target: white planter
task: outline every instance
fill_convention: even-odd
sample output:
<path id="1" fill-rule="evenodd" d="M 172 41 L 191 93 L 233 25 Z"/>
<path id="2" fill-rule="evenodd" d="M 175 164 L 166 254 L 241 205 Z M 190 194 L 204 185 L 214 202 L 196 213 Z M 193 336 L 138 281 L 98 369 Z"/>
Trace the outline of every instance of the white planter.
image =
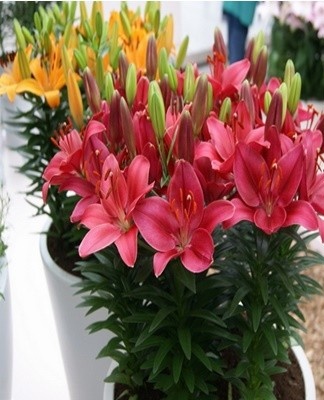
<path id="1" fill-rule="evenodd" d="M 0 293 L 5 297 L 0 299 L 0 400 L 7 400 L 11 399 L 12 373 L 12 330 L 11 307 L 10 289 L 8 272 L 8 268 L 6 265 L 6 260 L 3 256 L 0 260 Z"/>
<path id="2" fill-rule="evenodd" d="M 316 400 L 316 392 L 314 378 L 311 368 L 305 353 L 301 346 L 296 345 L 291 347 L 301 368 L 302 374 L 304 380 L 305 390 L 305 400 Z M 107 383 L 105 384 L 103 400 L 114 400 L 114 383 Z M 116 362 L 112 362 L 108 371 L 107 376 L 109 375 L 116 366 Z"/>
<path id="3" fill-rule="evenodd" d="M 101 400 L 103 395 L 104 385 L 104 380 L 111 361 L 108 358 L 96 359 L 99 352 L 107 343 L 112 335 L 109 331 L 102 331 L 90 334 L 86 328 L 93 322 L 106 319 L 107 313 L 103 310 L 99 310 L 86 317 L 87 308 L 77 306 L 83 301 L 81 295 L 76 295 L 77 288 L 71 287 L 82 279 L 66 272 L 57 265 L 50 256 L 47 249 L 45 233 L 40 235 L 40 251 L 44 266 L 46 278 L 59 340 L 71 400 Z M 50 221 L 48 221 L 43 232 L 47 231 L 50 225 Z"/>

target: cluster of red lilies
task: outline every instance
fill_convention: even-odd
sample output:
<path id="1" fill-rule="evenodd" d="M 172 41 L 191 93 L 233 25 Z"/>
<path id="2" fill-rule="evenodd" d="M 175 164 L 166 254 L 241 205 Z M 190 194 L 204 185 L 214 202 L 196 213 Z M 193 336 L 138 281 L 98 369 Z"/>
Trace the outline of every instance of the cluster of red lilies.
<path id="1" fill-rule="evenodd" d="M 80 197 L 71 216 L 71 220 L 89 229 L 79 246 L 81 258 L 114 244 L 126 266 L 133 266 L 138 258 L 139 236 L 155 251 L 153 265 L 156 277 L 162 274 L 171 259 L 179 258 L 186 269 L 195 273 L 208 269 L 212 262 L 215 245 L 212 234 L 220 223 L 227 230 L 241 221 L 249 221 L 269 235 L 284 227 L 299 225 L 308 230 L 319 230 L 324 239 L 324 174 L 321 169 L 321 157 L 323 153 L 324 117 L 317 114 L 313 107 L 304 105 L 300 100 L 301 81 L 291 62 L 287 63 L 284 79 L 266 78 L 267 54 L 265 48 L 252 41 L 244 60 L 228 66 L 225 47 L 221 34 L 216 31 L 212 57 L 208 60 L 212 71 L 208 74 L 200 72 L 196 66 L 188 64 L 185 69 L 174 69 L 168 62 L 157 66 L 160 78 L 150 80 L 147 74 L 138 71 L 134 82 L 121 74 L 115 76 L 113 92 L 108 100 L 101 100 L 96 89 L 96 83 L 89 71 L 85 71 L 87 94 L 92 114 L 80 132 L 74 128 L 57 139 L 59 150 L 44 171 L 43 195 L 45 200 L 50 186 L 58 186 L 60 191 L 72 191 Z"/>

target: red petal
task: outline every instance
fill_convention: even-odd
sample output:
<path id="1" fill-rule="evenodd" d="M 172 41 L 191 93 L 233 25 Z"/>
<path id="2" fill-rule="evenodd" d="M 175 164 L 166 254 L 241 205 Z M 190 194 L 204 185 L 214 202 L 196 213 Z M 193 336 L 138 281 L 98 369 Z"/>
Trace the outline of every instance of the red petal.
<path id="1" fill-rule="evenodd" d="M 300 200 L 301 201 L 296 201 L 291 203 L 286 209 L 287 213 L 287 217 L 284 226 L 288 226 L 297 224 L 302 226 L 307 229 L 314 230 L 318 229 L 318 219 L 315 211 L 311 205 L 308 202 Z"/>
<path id="2" fill-rule="evenodd" d="M 186 247 L 184 251 L 180 257 L 183 264 L 185 268 L 194 273 L 199 273 L 205 270 L 209 267 L 213 260 L 213 256 L 214 246 L 213 241 L 210 234 L 206 230 L 202 229 L 197 229 L 193 234 L 190 242 L 190 246 Z"/>
<path id="3" fill-rule="evenodd" d="M 287 215 L 285 209 L 281 207 L 277 206 L 275 208 L 270 216 L 268 216 L 263 208 L 257 209 L 254 215 L 254 221 L 256 225 L 266 233 L 269 234 L 275 232 L 284 225 Z"/>
<path id="4" fill-rule="evenodd" d="M 211 203 L 204 209 L 204 213 L 202 222 L 200 226 L 205 229 L 210 233 L 215 229 L 217 225 L 226 220 L 232 217 L 234 213 L 234 208 L 233 204 L 228 201 L 222 200 L 218 200 L 220 201 L 215 201 Z"/>
<path id="5" fill-rule="evenodd" d="M 157 277 L 161 275 L 165 269 L 168 263 L 171 259 L 175 258 L 179 255 L 178 254 L 177 250 L 174 249 L 167 252 L 161 253 L 157 252 L 154 256 L 153 263 L 155 276 Z"/>
<path id="6" fill-rule="evenodd" d="M 137 240 L 138 230 L 134 225 L 131 229 L 121 235 L 115 242 L 115 244 L 122 259 L 127 266 L 132 267 L 134 266 L 137 256 Z"/>
<path id="7" fill-rule="evenodd" d="M 100 225 L 93 228 L 86 234 L 81 243 L 79 247 L 79 253 L 80 257 L 85 257 L 91 254 L 103 249 L 113 243 L 121 234 L 119 229 L 114 226 L 110 224 L 103 224 L 105 225 Z"/>

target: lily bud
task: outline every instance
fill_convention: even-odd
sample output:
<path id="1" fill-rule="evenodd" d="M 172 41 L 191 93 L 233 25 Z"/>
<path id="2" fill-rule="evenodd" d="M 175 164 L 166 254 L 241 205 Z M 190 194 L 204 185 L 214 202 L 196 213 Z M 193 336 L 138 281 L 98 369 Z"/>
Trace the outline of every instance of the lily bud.
<path id="1" fill-rule="evenodd" d="M 117 70 L 119 58 L 120 48 L 118 45 L 118 24 L 119 23 L 115 22 L 112 28 L 112 30 L 110 40 L 110 52 L 109 54 L 110 58 L 110 62 L 114 72 L 115 71 Z"/>
<path id="2" fill-rule="evenodd" d="M 74 56 L 80 69 L 83 70 L 87 67 L 87 61 L 85 56 L 83 52 L 78 48 L 77 47 L 74 51 Z"/>
<path id="3" fill-rule="evenodd" d="M 184 100 L 186 103 L 190 103 L 193 99 L 195 91 L 195 83 L 194 68 L 192 64 L 188 63 L 186 66 L 185 70 L 184 85 Z"/>
<path id="4" fill-rule="evenodd" d="M 96 81 L 99 87 L 100 92 L 101 91 L 103 90 L 104 82 L 104 74 L 103 59 L 100 57 L 98 57 L 96 61 L 96 72 L 95 70 L 96 76 Z"/>
<path id="5" fill-rule="evenodd" d="M 148 101 L 148 107 L 149 115 L 151 119 L 153 128 L 156 135 L 159 140 L 163 139 L 165 130 L 165 110 L 164 103 L 161 91 L 159 86 L 156 81 L 151 81 L 149 86 Z"/>
<path id="6" fill-rule="evenodd" d="M 254 67 L 253 74 L 253 81 L 257 86 L 259 89 L 263 83 L 265 79 L 267 70 L 268 54 L 267 48 L 264 44 L 261 49 L 258 55 L 257 60 Z"/>
<path id="7" fill-rule="evenodd" d="M 83 74 L 83 82 L 86 96 L 88 104 L 93 114 L 94 114 L 98 113 L 101 109 L 101 98 L 99 88 L 96 81 L 93 76 L 89 67 L 86 67 Z"/>
<path id="8" fill-rule="evenodd" d="M 114 87 L 112 75 L 109 71 L 105 74 L 104 83 L 104 91 L 103 89 L 104 96 L 108 103 L 112 102 L 111 101 L 114 90 Z"/>
<path id="9" fill-rule="evenodd" d="M 295 74 L 292 79 L 288 97 L 288 108 L 291 114 L 294 115 L 295 111 L 297 110 L 298 104 L 300 100 L 301 91 L 302 83 L 301 77 L 299 73 L 295 73 Z"/>
<path id="10" fill-rule="evenodd" d="M 61 14 L 60 10 L 57 4 L 58 3 L 55 3 L 52 8 L 54 17 L 57 23 L 61 25 L 64 25 Z M 80 7 L 82 2 L 84 6 L 84 2 L 81 1 L 80 3 Z"/>
<path id="11" fill-rule="evenodd" d="M 189 36 L 186 36 L 181 43 L 179 49 L 176 59 L 175 64 L 175 68 L 177 69 L 181 68 L 182 65 L 185 59 L 187 52 L 189 41 Z"/>
<path id="12" fill-rule="evenodd" d="M 111 99 L 110 108 L 110 118 L 109 122 L 110 132 L 110 136 L 111 142 L 113 149 L 117 148 L 118 144 L 121 142 L 122 138 L 121 120 L 120 105 L 121 101 L 121 97 L 118 91 L 116 90 L 115 89 Z"/>
<path id="13" fill-rule="evenodd" d="M 265 43 L 265 39 L 263 31 L 260 31 L 257 36 L 256 36 L 253 44 L 252 55 L 252 62 L 255 64 L 257 61 L 258 56 L 261 50 Z"/>
<path id="14" fill-rule="evenodd" d="M 119 59 L 118 63 L 119 69 L 120 83 L 122 88 L 125 89 L 127 72 L 128 71 L 129 63 L 124 52 L 122 50 L 119 54 Z"/>
<path id="15" fill-rule="evenodd" d="M 208 86 L 208 82 L 206 74 L 199 76 L 196 89 L 192 105 L 192 117 L 194 129 L 194 134 L 197 135 L 199 134 L 203 125 L 205 118 L 207 114 L 207 104 Z"/>
<path id="16" fill-rule="evenodd" d="M 69 2 L 69 21 L 73 21 L 75 18 L 76 9 L 77 5 L 77 2 Z"/>
<path id="17" fill-rule="evenodd" d="M 46 54 L 50 54 L 52 50 L 52 43 L 50 39 L 50 37 L 47 31 L 46 33 L 45 31 L 44 35 L 44 39 L 43 43 L 44 49 Z"/>
<path id="18" fill-rule="evenodd" d="M 218 28 L 216 28 L 214 32 L 214 38 L 213 51 L 216 53 L 221 54 L 224 58 L 225 63 L 227 60 L 227 50 L 222 33 L 220 29 Z"/>
<path id="19" fill-rule="evenodd" d="M 81 25 L 83 25 L 84 21 L 88 20 L 88 16 L 86 6 L 84 1 L 80 1 L 79 3 L 80 7 Z"/>
<path id="20" fill-rule="evenodd" d="M 213 108 L 213 104 L 214 100 L 213 95 L 213 88 L 210 82 L 208 82 L 207 99 L 207 104 L 206 115 L 208 115 Z"/>
<path id="21" fill-rule="evenodd" d="M 267 132 L 269 128 L 274 124 L 277 128 L 279 132 L 281 128 L 284 120 L 282 115 L 283 109 L 283 102 L 282 93 L 280 90 L 276 90 L 272 98 L 269 108 L 266 120 L 265 127 L 265 132 Z"/>
<path id="22" fill-rule="evenodd" d="M 88 20 L 85 20 L 82 25 L 84 29 L 86 38 L 89 40 L 91 40 L 93 36 L 93 32 Z"/>
<path id="23" fill-rule="evenodd" d="M 240 97 L 245 103 L 249 112 L 252 121 L 255 121 L 255 111 L 252 93 L 251 91 L 251 87 L 248 80 L 244 80 L 241 87 Z"/>
<path id="24" fill-rule="evenodd" d="M 22 29 L 23 34 L 27 43 L 30 44 L 34 45 L 35 43 L 35 42 L 33 37 L 27 28 L 23 26 Z"/>
<path id="25" fill-rule="evenodd" d="M 68 72 L 69 70 L 73 70 L 71 61 L 70 60 L 67 49 L 65 45 L 63 45 L 62 48 L 62 62 L 65 78 L 66 82 L 67 80 Z"/>
<path id="26" fill-rule="evenodd" d="M 293 61 L 290 59 L 288 60 L 287 61 L 285 67 L 284 78 L 284 82 L 286 83 L 288 91 L 289 93 L 292 81 L 292 80 L 295 74 L 295 69 Z"/>
<path id="27" fill-rule="evenodd" d="M 161 79 L 160 83 L 160 87 L 164 103 L 166 109 L 168 108 L 171 102 L 172 93 L 171 90 L 167 75 L 166 75 Z"/>
<path id="28" fill-rule="evenodd" d="M 164 76 L 165 75 L 167 75 L 168 67 L 168 57 L 167 52 L 165 48 L 161 48 L 158 58 L 158 66 L 159 76 L 161 80 Z"/>
<path id="29" fill-rule="evenodd" d="M 54 24 L 54 19 L 51 17 L 49 17 L 47 21 L 46 28 L 46 32 L 50 35 L 52 33 Z"/>
<path id="30" fill-rule="evenodd" d="M 42 30 L 42 25 L 40 17 L 38 12 L 36 11 L 34 14 L 34 23 L 36 30 L 40 33 Z"/>
<path id="31" fill-rule="evenodd" d="M 153 34 L 149 36 L 148 42 L 146 56 L 146 74 L 148 78 L 150 81 L 154 79 L 155 79 L 156 74 L 157 70 L 157 50 L 156 41 L 154 36 Z"/>
<path id="32" fill-rule="evenodd" d="M 124 98 L 122 97 L 120 101 L 121 126 L 123 135 L 126 145 L 130 158 L 131 159 L 132 159 L 136 156 L 135 137 L 133 122 L 128 106 Z"/>
<path id="33" fill-rule="evenodd" d="M 265 92 L 264 101 L 264 109 L 266 114 L 268 114 L 270 105 L 271 103 L 272 97 L 270 92 L 268 91 Z"/>
<path id="34" fill-rule="evenodd" d="M 178 128 L 178 155 L 179 159 L 183 159 L 193 164 L 194 156 L 194 134 L 193 125 L 190 113 L 188 110 L 184 110 L 181 115 Z"/>
<path id="35" fill-rule="evenodd" d="M 63 38 L 64 36 L 64 43 L 68 48 L 70 47 L 70 43 L 72 27 L 73 21 L 69 21 L 66 25 L 64 31 Z"/>
<path id="36" fill-rule="evenodd" d="M 103 21 L 102 16 L 100 12 L 97 12 L 95 18 L 95 27 L 96 33 L 98 38 L 101 39 L 103 30 Z"/>
<path id="37" fill-rule="evenodd" d="M 91 14 L 91 26 L 94 30 L 96 26 L 96 17 L 97 13 L 101 14 L 101 16 L 103 15 L 103 11 L 102 2 L 100 1 L 95 1 L 92 3 Z"/>
<path id="38" fill-rule="evenodd" d="M 76 76 L 72 69 L 69 69 L 67 75 L 67 85 L 68 99 L 71 115 L 75 124 L 77 129 L 81 129 L 83 125 L 83 106 L 81 94 L 79 86 L 77 81 Z"/>
<path id="39" fill-rule="evenodd" d="M 131 26 L 129 19 L 126 13 L 122 10 L 119 14 L 120 14 L 120 17 L 124 33 L 128 39 L 130 38 L 132 33 Z"/>
<path id="40" fill-rule="evenodd" d="M 31 73 L 27 56 L 23 49 L 19 48 L 18 51 L 18 62 L 20 74 L 22 79 L 26 79 L 30 78 L 31 74 Z"/>
<path id="41" fill-rule="evenodd" d="M 132 105 L 136 94 L 137 88 L 137 83 L 136 68 L 135 64 L 131 63 L 128 68 L 126 78 L 126 86 L 125 84 L 126 97 L 127 101 L 130 106 Z"/>
<path id="42" fill-rule="evenodd" d="M 26 41 L 23 33 L 22 28 L 19 22 L 15 17 L 13 21 L 14 29 L 15 33 L 17 42 L 20 49 L 25 50 L 26 46 Z"/>
<path id="43" fill-rule="evenodd" d="M 229 97 L 226 97 L 223 101 L 220 109 L 219 116 L 220 121 L 227 123 L 230 121 L 231 113 L 231 101 Z"/>
<path id="44" fill-rule="evenodd" d="M 170 87 L 173 92 L 176 92 L 178 85 L 178 81 L 176 71 L 173 65 L 169 64 L 168 67 L 167 72 L 168 80 Z"/>
<path id="45" fill-rule="evenodd" d="M 287 107 L 288 95 L 287 90 L 287 86 L 284 82 L 280 85 L 279 90 L 282 96 L 282 124 L 283 124 L 284 121 L 286 116 Z M 281 128 L 282 125 L 280 127 Z"/>

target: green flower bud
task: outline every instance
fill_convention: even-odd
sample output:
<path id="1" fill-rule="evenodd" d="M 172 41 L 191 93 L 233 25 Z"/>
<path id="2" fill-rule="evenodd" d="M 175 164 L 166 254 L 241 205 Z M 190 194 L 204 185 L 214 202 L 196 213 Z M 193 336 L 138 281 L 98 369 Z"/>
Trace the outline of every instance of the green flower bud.
<path id="1" fill-rule="evenodd" d="M 52 33 L 54 24 L 54 19 L 51 17 L 49 17 L 47 21 L 46 28 L 46 32 L 50 35 Z"/>
<path id="2" fill-rule="evenodd" d="M 207 108 L 206 115 L 208 115 L 213 108 L 213 104 L 214 100 L 213 95 L 213 90 L 212 86 L 210 82 L 208 82 L 207 99 Z"/>
<path id="3" fill-rule="evenodd" d="M 118 64 L 119 68 L 119 75 L 120 83 L 122 88 L 125 89 L 126 83 L 126 78 L 129 65 L 129 63 L 124 51 L 120 51 L 119 56 Z"/>
<path id="4" fill-rule="evenodd" d="M 99 87 L 100 91 L 102 91 L 104 86 L 104 72 L 103 61 L 101 57 L 98 57 L 96 61 L 96 80 Z"/>
<path id="5" fill-rule="evenodd" d="M 173 92 L 176 92 L 178 84 L 178 81 L 176 71 L 173 65 L 169 64 L 168 67 L 167 72 L 168 80 L 170 87 Z"/>
<path id="6" fill-rule="evenodd" d="M 158 66 L 159 76 L 161 80 L 164 76 L 165 75 L 167 75 L 168 71 L 168 57 L 167 52 L 165 48 L 162 48 L 159 53 L 158 60 Z"/>
<path id="7" fill-rule="evenodd" d="M 253 82 L 260 88 L 264 81 L 266 76 L 267 69 L 268 53 L 267 48 L 264 44 L 260 50 L 257 59 L 253 73 Z"/>
<path id="8" fill-rule="evenodd" d="M 104 81 L 104 91 L 103 89 L 104 96 L 108 103 L 112 102 L 111 101 L 112 96 L 114 92 L 114 85 L 112 75 L 109 71 L 105 74 Z"/>
<path id="9" fill-rule="evenodd" d="M 80 7 L 81 25 L 84 23 L 84 21 L 88 20 L 88 16 L 86 6 L 84 1 L 80 1 L 79 3 Z"/>
<path id="10" fill-rule="evenodd" d="M 223 101 L 221 106 L 219 114 L 219 118 L 222 122 L 227 123 L 230 121 L 231 113 L 231 99 L 228 97 L 226 97 Z"/>
<path id="11" fill-rule="evenodd" d="M 165 126 L 165 108 L 161 91 L 159 86 L 156 81 L 151 81 L 149 86 L 148 99 L 148 107 L 149 115 L 151 119 L 154 131 L 159 141 L 164 138 Z"/>
<path id="12" fill-rule="evenodd" d="M 129 39 L 131 36 L 132 30 L 131 32 L 131 27 L 129 19 L 126 13 L 122 10 L 120 13 L 120 16 L 123 29 L 126 36 Z"/>
<path id="13" fill-rule="evenodd" d="M 257 61 L 257 59 L 261 50 L 265 43 L 264 31 L 260 31 L 256 37 L 254 39 L 252 54 L 252 61 L 254 65 Z"/>
<path id="14" fill-rule="evenodd" d="M 126 97 L 127 101 L 130 106 L 132 105 L 136 95 L 137 87 L 137 83 L 136 68 L 135 64 L 131 63 L 128 68 L 126 78 Z"/>
<path id="15" fill-rule="evenodd" d="M 19 48 L 18 51 L 18 63 L 20 72 L 22 79 L 26 79 L 30 78 L 31 74 L 31 73 L 28 60 L 26 54 L 23 49 Z"/>
<path id="16" fill-rule="evenodd" d="M 88 20 L 85 20 L 83 23 L 83 27 L 85 31 L 86 37 L 89 40 L 91 40 L 93 36 L 93 32 L 90 25 Z"/>
<path id="17" fill-rule="evenodd" d="M 70 42 L 72 26 L 73 22 L 71 21 L 69 21 L 66 25 L 65 27 L 63 37 L 64 35 L 64 43 L 68 48 L 69 46 L 69 42 Z"/>
<path id="18" fill-rule="evenodd" d="M 103 21 L 102 16 L 100 12 L 97 12 L 95 18 L 95 26 L 97 37 L 100 39 L 102 37 L 103 27 Z"/>
<path id="19" fill-rule="evenodd" d="M 280 85 L 279 90 L 282 96 L 282 124 L 283 124 L 284 121 L 286 116 L 287 108 L 288 94 L 287 90 L 287 86 L 284 82 Z M 282 125 L 280 127 L 281 128 Z"/>
<path id="20" fill-rule="evenodd" d="M 178 135 L 178 155 L 179 159 L 184 159 L 189 162 L 192 163 L 194 159 L 194 136 L 193 125 L 190 113 L 188 110 L 184 110 L 181 115 L 180 118 L 177 135 Z"/>
<path id="21" fill-rule="evenodd" d="M 194 96 L 195 90 L 195 82 L 194 69 L 193 65 L 190 63 L 188 64 L 187 64 L 185 69 L 184 86 L 184 100 L 187 104 L 188 103 L 192 102 Z"/>
<path id="22" fill-rule="evenodd" d="M 244 80 L 241 87 L 240 98 L 244 101 L 246 105 L 248 110 L 251 117 L 251 121 L 255 121 L 255 112 L 254 103 L 251 91 L 251 87 L 249 82 L 246 78 L 246 80 Z M 271 97 L 270 100 L 271 102 Z"/>
<path id="23" fill-rule="evenodd" d="M 77 2 L 75 1 L 71 1 L 73 2 L 69 2 L 69 21 L 74 21 L 75 17 L 76 10 L 77 4 Z"/>
<path id="24" fill-rule="evenodd" d="M 268 114 L 270 105 L 271 103 L 272 97 L 270 92 L 268 91 L 265 92 L 264 101 L 264 109 L 266 114 Z"/>
<path id="25" fill-rule="evenodd" d="M 87 61 L 85 57 L 83 52 L 79 49 L 78 48 L 74 50 L 74 56 L 77 62 L 80 69 L 83 70 L 87 67 Z"/>
<path id="26" fill-rule="evenodd" d="M 34 45 L 35 43 L 35 41 L 33 37 L 27 28 L 23 26 L 22 29 L 23 34 L 27 43 Z"/>
<path id="27" fill-rule="evenodd" d="M 58 3 L 55 3 L 52 8 L 53 14 L 55 19 L 58 24 L 63 25 L 64 25 L 62 18 L 60 9 L 57 4 Z M 80 2 L 80 4 L 82 3 L 84 2 Z"/>
<path id="28" fill-rule="evenodd" d="M 175 64 L 175 68 L 177 69 L 181 68 L 182 65 L 185 59 L 187 52 L 189 41 L 189 36 L 186 36 L 181 43 L 179 49 L 176 59 Z"/>
<path id="29" fill-rule="evenodd" d="M 119 46 L 118 45 L 118 26 L 117 22 L 115 22 L 112 29 L 112 33 L 110 39 L 110 54 L 109 52 L 110 58 L 110 62 L 112 67 L 115 72 L 117 68 L 119 60 L 119 55 L 121 50 Z"/>
<path id="30" fill-rule="evenodd" d="M 50 37 L 47 31 L 44 34 L 43 39 L 43 43 L 44 49 L 46 54 L 50 54 L 52 50 L 52 43 L 50 39 Z"/>
<path id="31" fill-rule="evenodd" d="M 38 12 L 36 11 L 34 14 L 34 23 L 36 30 L 40 33 L 42 30 L 42 25 L 40 17 Z"/>
<path id="32" fill-rule="evenodd" d="M 294 115 L 297 109 L 300 99 L 302 83 L 301 77 L 299 73 L 295 73 L 295 74 L 292 79 L 288 98 L 288 108 L 291 114 Z"/>
<path id="33" fill-rule="evenodd" d="M 293 61 L 290 59 L 288 60 L 287 61 L 285 67 L 284 78 L 284 82 L 286 83 L 288 91 L 289 93 L 290 89 L 292 80 L 295 74 L 295 69 Z"/>
<path id="34" fill-rule="evenodd" d="M 14 29 L 18 45 L 20 49 L 25 50 L 26 46 L 26 42 L 21 26 L 19 22 L 15 17 L 13 21 Z"/>
<path id="35" fill-rule="evenodd" d="M 268 112 L 265 124 L 265 132 L 267 132 L 272 125 L 275 125 L 280 132 L 284 119 L 283 118 L 283 100 L 282 91 L 279 89 L 277 89 L 274 94 L 271 101 Z"/>

